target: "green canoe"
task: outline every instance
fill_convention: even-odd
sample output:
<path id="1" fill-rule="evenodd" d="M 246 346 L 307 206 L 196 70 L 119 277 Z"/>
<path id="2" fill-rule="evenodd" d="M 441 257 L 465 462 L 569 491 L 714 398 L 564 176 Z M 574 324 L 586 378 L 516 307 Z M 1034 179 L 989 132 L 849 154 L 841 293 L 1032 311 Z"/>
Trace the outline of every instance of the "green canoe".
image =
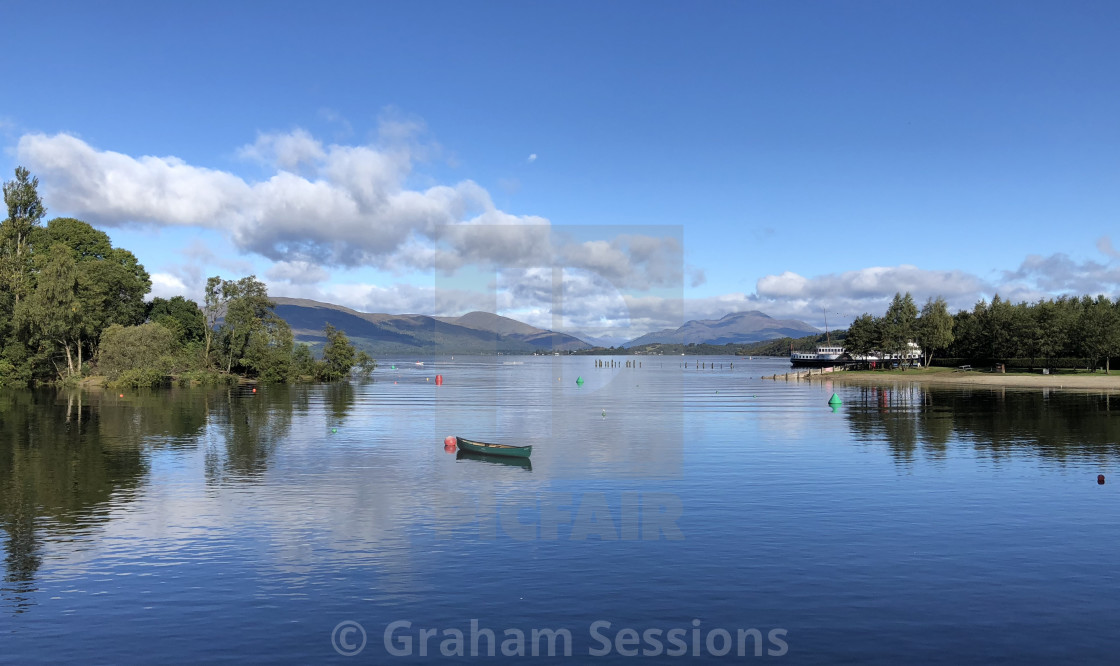
<path id="1" fill-rule="evenodd" d="M 530 457 L 532 450 L 532 446 L 515 446 L 474 441 L 460 437 L 456 437 L 458 447 L 462 450 L 478 454 L 522 458 L 526 458 Z"/>

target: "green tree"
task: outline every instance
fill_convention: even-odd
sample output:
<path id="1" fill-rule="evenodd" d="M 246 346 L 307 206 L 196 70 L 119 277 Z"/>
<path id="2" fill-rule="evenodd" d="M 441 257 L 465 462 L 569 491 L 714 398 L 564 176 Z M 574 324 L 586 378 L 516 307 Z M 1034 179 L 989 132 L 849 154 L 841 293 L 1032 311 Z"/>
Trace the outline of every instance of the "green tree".
<path id="1" fill-rule="evenodd" d="M 289 366 L 290 379 L 298 381 L 304 378 L 314 378 L 317 374 L 316 361 L 308 344 L 300 343 L 295 343 L 293 346 L 291 360 Z"/>
<path id="2" fill-rule="evenodd" d="M 78 296 L 78 273 L 76 263 L 68 248 L 61 243 L 56 243 L 51 248 L 45 265 L 39 273 L 36 288 L 25 300 L 16 306 L 15 320 L 43 343 L 60 347 L 65 353 L 67 364 L 66 376 L 71 376 L 81 371 L 80 359 L 75 352 L 80 341 L 83 324 L 81 306 Z M 65 376 L 58 369 L 58 376 Z"/>
<path id="3" fill-rule="evenodd" d="M 150 321 L 161 324 L 175 332 L 176 336 L 180 343 L 197 342 L 204 342 L 206 322 L 202 311 L 196 303 L 182 296 L 175 296 L 170 299 L 166 299 L 159 297 L 153 298 L 148 307 L 147 317 Z"/>
<path id="4" fill-rule="evenodd" d="M 240 365 L 252 335 L 267 325 L 286 324 L 273 311 L 274 304 L 268 297 L 266 286 L 252 275 L 236 281 L 221 281 L 221 294 L 225 307 L 224 319 L 219 329 L 225 348 L 226 372 L 231 372 L 236 364 Z"/>
<path id="5" fill-rule="evenodd" d="M 874 350 L 879 337 L 878 326 L 873 316 L 868 313 L 863 313 L 852 322 L 848 329 L 844 342 L 845 349 L 851 354 L 862 355 L 869 354 Z"/>
<path id="6" fill-rule="evenodd" d="M 908 351 L 909 343 L 914 340 L 916 334 L 918 310 L 913 301 L 911 294 L 907 292 L 904 297 L 901 293 L 896 293 L 881 322 L 880 331 L 881 336 L 882 350 L 889 354 L 898 354 L 900 359 L 899 367 L 905 367 L 901 360 L 903 354 Z"/>
<path id="7" fill-rule="evenodd" d="M 259 325 L 251 331 L 240 363 L 264 382 L 283 382 L 289 379 L 293 354 L 293 337 L 289 324 L 274 315 L 262 319 Z"/>
<path id="8" fill-rule="evenodd" d="M 948 311 L 947 302 L 939 295 L 936 300 L 929 298 L 923 307 L 917 325 L 916 338 L 924 356 L 924 366 L 929 367 L 935 351 L 946 350 L 953 343 L 953 318 Z"/>
<path id="9" fill-rule="evenodd" d="M 1120 350 L 1120 321 L 1118 321 L 1117 312 L 1110 300 L 1105 296 L 1101 295 L 1094 299 L 1086 296 L 1081 299 L 1083 307 L 1080 320 L 1081 341 L 1083 350 L 1092 369 L 1095 371 L 1103 358 L 1106 375 L 1110 372 L 1109 359 Z"/>
<path id="10" fill-rule="evenodd" d="M 113 247 L 107 234 L 80 220 L 69 218 L 54 218 L 37 236 L 35 242 L 37 255 L 45 247 L 60 243 L 69 248 L 76 262 L 79 284 L 78 295 L 83 314 L 82 333 L 76 349 L 79 362 L 86 348 L 94 354 L 102 331 L 113 323 L 128 326 L 139 324 L 145 320 L 147 307 L 143 299 L 150 290 L 151 282 L 148 273 L 131 252 Z"/>
<path id="11" fill-rule="evenodd" d="M 320 378 L 330 382 L 348 376 L 355 363 L 356 351 L 343 331 L 337 329 L 328 323 L 325 328 L 325 334 L 327 342 L 323 350 L 323 360 Z"/>
<path id="12" fill-rule="evenodd" d="M 0 286 L 11 295 L 12 308 L 30 292 L 32 272 L 31 239 L 46 211 L 38 192 L 38 179 L 32 177 L 27 169 L 21 166 L 15 169 L 15 180 L 4 182 L 3 195 L 7 210 L 7 217 L 0 226 Z"/>
<path id="13" fill-rule="evenodd" d="M 363 378 L 368 378 L 376 368 L 377 362 L 365 351 L 363 350 L 358 352 L 355 358 L 354 365 L 358 370 L 360 374 Z"/>

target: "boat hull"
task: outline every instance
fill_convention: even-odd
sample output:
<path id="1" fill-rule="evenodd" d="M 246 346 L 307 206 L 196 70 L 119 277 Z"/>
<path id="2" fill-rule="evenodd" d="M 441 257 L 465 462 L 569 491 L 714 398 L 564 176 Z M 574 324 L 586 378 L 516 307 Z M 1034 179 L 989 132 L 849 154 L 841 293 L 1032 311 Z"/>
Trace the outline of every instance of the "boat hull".
<path id="1" fill-rule="evenodd" d="M 483 455 L 510 457 L 513 458 L 529 458 L 532 451 L 532 446 L 516 446 L 486 443 L 467 439 L 460 437 L 456 437 L 457 443 L 460 450 Z"/>

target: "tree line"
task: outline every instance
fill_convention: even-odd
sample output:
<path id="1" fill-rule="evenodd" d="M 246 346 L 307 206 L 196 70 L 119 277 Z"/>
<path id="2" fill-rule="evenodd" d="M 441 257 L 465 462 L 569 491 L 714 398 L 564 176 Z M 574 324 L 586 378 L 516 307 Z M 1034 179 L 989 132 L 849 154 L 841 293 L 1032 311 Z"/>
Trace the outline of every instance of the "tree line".
<path id="1" fill-rule="evenodd" d="M 854 320 L 846 332 L 844 344 L 849 353 L 900 352 L 910 340 L 918 344 L 924 355 L 924 364 L 929 366 L 935 355 L 975 363 L 1008 363 L 1045 368 L 1082 366 L 1090 370 L 1102 368 L 1109 373 L 1111 358 L 1120 355 L 1120 298 L 1115 303 L 1106 296 L 1068 296 L 1014 304 L 995 294 L 990 302 L 981 299 L 972 309 L 950 314 L 943 297 L 930 298 L 919 312 L 910 294 L 896 294 L 885 314 L 881 318 L 865 313 Z"/>
<path id="2" fill-rule="evenodd" d="M 116 385 L 157 385 L 170 375 L 185 383 L 228 381 L 240 376 L 271 382 L 311 380 L 332 381 L 348 376 L 355 366 L 367 374 L 376 364 L 366 353 L 357 351 L 342 332 L 326 325 L 323 355 L 317 359 L 308 345 L 295 342 L 289 325 L 277 316 L 264 284 L 251 275 L 234 281 L 212 276 L 207 282 L 203 306 L 183 297 L 145 299 L 151 289 L 151 277 L 130 251 L 112 246 L 108 235 L 85 222 L 71 218 L 55 218 L 43 225 L 46 209 L 38 192 L 39 181 L 24 167 L 16 167 L 15 178 L 2 186 L 8 216 L 0 223 L 0 387 L 72 381 L 99 373 Z"/>

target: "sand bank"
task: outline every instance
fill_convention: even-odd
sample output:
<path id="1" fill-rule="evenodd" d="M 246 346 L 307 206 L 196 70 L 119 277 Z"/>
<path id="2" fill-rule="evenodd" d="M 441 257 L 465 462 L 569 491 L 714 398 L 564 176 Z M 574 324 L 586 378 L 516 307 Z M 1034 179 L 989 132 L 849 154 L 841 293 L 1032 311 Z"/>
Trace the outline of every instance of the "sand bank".
<path id="1" fill-rule="evenodd" d="M 990 373 L 977 371 L 961 372 L 950 370 L 935 372 L 920 370 L 914 371 L 869 372 L 865 371 L 826 373 L 822 375 L 812 374 L 812 381 L 829 381 L 840 383 L 880 384 L 906 381 L 933 384 L 972 385 L 999 387 L 1038 388 L 1120 391 L 1120 373 L 1106 375 L 1102 373 L 1092 374 L 1047 375 Z"/>

